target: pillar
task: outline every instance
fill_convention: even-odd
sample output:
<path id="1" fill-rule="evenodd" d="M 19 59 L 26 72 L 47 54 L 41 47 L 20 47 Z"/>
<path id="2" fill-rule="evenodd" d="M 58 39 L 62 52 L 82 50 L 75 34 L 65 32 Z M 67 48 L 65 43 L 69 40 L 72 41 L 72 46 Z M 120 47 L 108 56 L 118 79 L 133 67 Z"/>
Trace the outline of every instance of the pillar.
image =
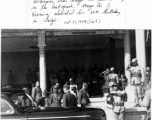
<path id="1" fill-rule="evenodd" d="M 130 73 L 130 72 L 126 70 L 127 66 L 130 64 L 131 60 L 131 52 L 130 39 L 130 35 L 128 30 L 126 30 L 124 36 L 124 60 L 125 66 L 124 64 L 125 68 L 125 74 L 128 80 L 128 84 L 129 83 L 131 78 Z"/>
<path id="2" fill-rule="evenodd" d="M 40 80 L 40 86 L 43 92 L 43 90 L 46 90 L 46 69 L 45 54 L 45 46 L 46 48 L 45 39 L 45 31 L 38 31 L 38 41 L 39 55 L 39 66 Z"/>
<path id="3" fill-rule="evenodd" d="M 127 82 L 130 83 L 131 77 L 130 71 L 127 71 L 126 69 L 129 64 L 130 64 L 131 60 L 131 51 L 130 38 L 130 34 L 129 30 L 126 30 L 124 34 L 124 62 L 125 70 L 125 74 L 128 80 L 129 81 Z M 127 87 L 126 88 L 126 92 L 128 97 L 127 102 L 134 103 L 134 97 L 133 86 L 132 86 L 129 84 L 128 83 Z"/>
<path id="4" fill-rule="evenodd" d="M 146 58 L 145 43 L 145 35 L 144 30 L 139 30 L 141 29 L 137 30 L 136 31 L 136 56 L 138 60 L 139 65 L 144 68 L 145 71 L 146 65 Z"/>

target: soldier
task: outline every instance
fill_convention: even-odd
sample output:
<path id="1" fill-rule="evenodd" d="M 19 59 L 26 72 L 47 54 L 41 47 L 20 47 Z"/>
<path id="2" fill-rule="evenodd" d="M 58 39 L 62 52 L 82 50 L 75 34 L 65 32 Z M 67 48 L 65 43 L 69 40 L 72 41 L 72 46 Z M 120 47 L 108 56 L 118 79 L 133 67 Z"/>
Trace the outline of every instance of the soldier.
<path id="1" fill-rule="evenodd" d="M 123 91 L 120 91 L 120 88 L 118 84 L 117 83 L 113 83 L 112 88 L 112 89 L 111 93 L 107 96 L 107 101 L 106 99 L 107 105 L 106 103 L 107 108 L 111 109 L 113 114 L 113 115 L 112 117 L 116 120 L 124 120 L 124 115 L 125 111 L 124 113 L 125 110 L 124 103 L 126 100 L 126 93 L 123 89 Z"/>
<path id="2" fill-rule="evenodd" d="M 33 99 L 37 102 L 40 96 L 41 98 L 42 95 L 42 91 L 40 87 L 40 82 L 38 81 L 36 81 L 36 85 L 32 90 L 32 95 Z"/>
<path id="3" fill-rule="evenodd" d="M 139 99 L 141 99 L 141 90 L 144 83 L 145 76 L 143 68 L 140 66 L 139 67 L 138 61 L 135 57 L 134 60 L 133 58 L 131 64 L 128 65 L 127 70 L 131 72 L 131 83 L 134 87 L 134 91 L 135 97 L 136 102 L 135 107 L 138 107 L 139 105 Z"/>
<path id="4" fill-rule="evenodd" d="M 78 101 L 79 107 L 81 104 L 81 107 L 84 107 L 90 105 L 90 101 L 87 89 L 88 85 L 87 83 L 83 83 L 82 88 L 79 92 L 78 97 Z"/>
<path id="5" fill-rule="evenodd" d="M 104 97 L 106 97 L 107 93 L 108 95 L 110 91 L 109 86 L 109 80 L 108 76 L 110 73 L 109 74 L 110 70 L 107 68 L 104 72 L 100 73 L 100 75 L 98 76 L 103 77 L 104 77 L 105 82 L 102 88 L 103 89 Z M 102 76 L 102 75 L 103 75 L 104 76 Z"/>
<path id="6" fill-rule="evenodd" d="M 56 85 L 53 89 L 53 94 L 51 94 L 50 99 L 50 106 L 53 107 L 61 107 L 61 103 L 62 95 L 58 93 L 58 87 Z"/>
<path id="7" fill-rule="evenodd" d="M 121 74 L 121 76 L 119 80 L 119 85 L 120 85 L 122 90 L 126 90 L 125 89 L 127 85 L 127 81 L 128 81 L 126 76 L 123 74 Z"/>
<path id="8" fill-rule="evenodd" d="M 41 106 L 45 107 L 43 106 L 48 107 L 49 105 L 49 100 L 47 96 L 47 93 L 50 93 L 45 90 L 42 92 L 42 96 L 38 97 L 37 102 L 39 106 Z"/>
<path id="9" fill-rule="evenodd" d="M 65 94 L 63 96 L 63 107 L 77 107 L 77 102 L 76 97 L 72 94 L 71 94 L 69 89 L 70 89 L 69 85 L 64 85 L 63 89 Z"/>
<path id="10" fill-rule="evenodd" d="M 31 93 L 30 92 L 28 88 L 23 88 L 23 90 L 24 90 L 26 95 L 24 95 L 18 96 L 18 106 L 22 107 L 31 106 L 32 106 L 31 100 L 28 98 L 27 94 Z"/>
<path id="11" fill-rule="evenodd" d="M 148 88 L 149 86 L 148 85 L 150 84 L 151 80 L 151 72 L 150 67 L 147 67 L 146 70 L 146 83 L 145 87 Z"/>
<path id="12" fill-rule="evenodd" d="M 110 72 L 111 72 L 108 76 L 109 81 L 110 91 L 112 90 L 111 87 L 112 84 L 115 83 L 119 84 L 119 81 L 118 76 L 115 72 L 115 68 L 113 67 L 110 68 Z"/>

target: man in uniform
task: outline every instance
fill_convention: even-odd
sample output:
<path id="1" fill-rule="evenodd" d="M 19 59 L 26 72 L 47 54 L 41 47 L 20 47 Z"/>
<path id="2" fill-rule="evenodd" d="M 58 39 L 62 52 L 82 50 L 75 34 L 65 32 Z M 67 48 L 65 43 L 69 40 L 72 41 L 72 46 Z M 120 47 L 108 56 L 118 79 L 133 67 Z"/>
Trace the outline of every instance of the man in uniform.
<path id="1" fill-rule="evenodd" d="M 145 87 L 148 88 L 149 86 L 148 85 L 150 84 L 151 80 L 151 72 L 150 67 L 147 67 L 146 70 L 146 83 Z"/>
<path id="2" fill-rule="evenodd" d="M 81 104 L 81 107 L 84 107 L 89 105 L 90 103 L 90 101 L 87 89 L 88 85 L 87 83 L 83 83 L 82 88 L 79 92 L 78 97 L 78 105 L 80 106 Z"/>
<path id="3" fill-rule="evenodd" d="M 28 98 L 27 93 L 29 96 L 29 92 L 30 93 L 28 88 L 23 88 L 23 90 L 24 90 L 26 95 L 24 95 L 18 96 L 18 106 L 22 107 L 31 106 L 32 106 L 31 100 Z"/>
<path id="4" fill-rule="evenodd" d="M 109 81 L 110 93 L 112 90 L 111 85 L 114 83 L 120 84 L 119 83 L 118 75 L 115 73 L 115 69 L 116 68 L 112 67 L 111 66 L 110 71 L 111 72 L 108 76 Z"/>
<path id="5" fill-rule="evenodd" d="M 69 89 L 70 89 L 69 85 L 64 85 L 63 89 L 65 94 L 63 96 L 63 107 L 77 107 L 77 102 L 76 97 L 72 94 L 71 94 Z"/>
<path id="6" fill-rule="evenodd" d="M 53 89 L 53 94 L 51 94 L 50 99 L 50 106 L 53 107 L 61 107 L 62 94 L 59 94 L 58 91 L 58 87 L 56 85 Z"/>
<path id="7" fill-rule="evenodd" d="M 115 120 L 124 120 L 124 116 L 125 110 L 124 103 L 126 100 L 126 93 L 123 89 L 123 91 L 120 91 L 120 87 L 117 83 L 113 83 L 112 87 L 112 91 L 111 92 L 107 97 L 106 104 L 107 108 L 108 108 L 113 111 L 111 112 L 113 113 L 111 117 Z"/>
<path id="8" fill-rule="evenodd" d="M 128 65 L 127 70 L 131 72 L 131 83 L 134 87 L 134 91 L 135 97 L 136 102 L 135 107 L 138 107 L 139 105 L 139 99 L 141 99 L 141 90 L 144 83 L 145 76 L 143 68 L 140 66 L 139 67 L 138 61 L 135 57 L 134 60 L 133 58 L 131 64 Z"/>
<path id="9" fill-rule="evenodd" d="M 42 91 L 40 87 L 40 82 L 38 81 L 36 81 L 36 85 L 32 90 L 32 96 L 35 101 L 38 102 L 38 100 L 42 95 Z"/>

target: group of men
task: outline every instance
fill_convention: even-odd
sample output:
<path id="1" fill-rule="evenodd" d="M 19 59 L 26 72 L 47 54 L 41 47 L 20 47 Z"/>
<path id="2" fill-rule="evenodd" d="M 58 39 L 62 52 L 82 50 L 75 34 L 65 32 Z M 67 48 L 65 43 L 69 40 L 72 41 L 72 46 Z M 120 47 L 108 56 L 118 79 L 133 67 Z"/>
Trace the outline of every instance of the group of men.
<path id="1" fill-rule="evenodd" d="M 77 89 L 75 86 L 71 85 L 64 84 L 63 89 L 64 93 L 60 92 L 59 91 L 59 87 L 58 85 L 54 85 L 52 93 L 48 92 L 45 90 L 43 91 L 41 90 L 39 81 L 36 81 L 35 88 L 34 86 L 32 90 L 31 97 L 33 102 L 37 103 L 38 106 L 55 107 L 84 107 L 89 105 L 90 103 L 89 97 L 87 89 L 88 85 L 87 83 L 83 83 L 82 87 L 83 88 L 79 90 L 79 92 L 74 90 Z M 23 98 L 21 97 L 19 97 L 19 104 L 17 105 L 24 106 L 29 106 L 31 105 L 30 100 L 26 100 L 27 102 L 27 104 L 21 104 L 26 102 L 23 102 Z M 26 89 L 24 88 L 26 94 L 30 95 L 29 89 L 27 87 Z M 76 88 L 74 89 L 72 88 Z"/>
<path id="2" fill-rule="evenodd" d="M 132 85 L 134 89 L 133 90 L 135 98 L 135 103 L 134 107 L 141 107 L 139 106 L 147 107 L 148 111 L 150 109 L 151 99 L 151 76 L 150 69 L 148 66 L 146 69 L 146 73 L 144 70 L 138 63 L 138 61 L 135 57 L 127 67 L 126 70 L 130 71 L 131 75 L 131 81 L 124 86 L 127 86 L 127 84 L 131 84 Z M 113 66 L 110 70 L 106 69 L 108 70 L 104 71 L 104 75 L 106 82 L 106 86 L 105 84 L 104 89 L 107 91 L 104 91 L 108 93 L 106 101 L 107 108 L 111 109 L 113 114 L 113 118 L 114 118 L 117 120 L 124 120 L 124 110 L 125 112 L 124 102 L 127 101 L 127 95 L 125 91 L 125 87 L 122 89 L 119 84 L 118 76 L 115 72 Z M 125 81 L 124 78 L 127 78 L 123 76 L 122 77 L 122 82 Z"/>

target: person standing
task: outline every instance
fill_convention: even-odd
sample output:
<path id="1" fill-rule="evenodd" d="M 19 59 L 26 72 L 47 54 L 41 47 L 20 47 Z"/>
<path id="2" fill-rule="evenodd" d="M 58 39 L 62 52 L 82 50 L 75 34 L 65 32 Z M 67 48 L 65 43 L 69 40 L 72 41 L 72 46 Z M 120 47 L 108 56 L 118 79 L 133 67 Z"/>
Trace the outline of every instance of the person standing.
<path id="1" fill-rule="evenodd" d="M 72 94 L 71 94 L 69 89 L 70 89 L 69 85 L 64 85 L 63 88 L 65 94 L 63 96 L 63 107 L 77 107 L 77 102 L 76 97 Z"/>
<path id="2" fill-rule="evenodd" d="M 103 87 L 102 85 L 103 92 L 103 96 L 106 97 L 110 92 L 109 82 L 109 78 L 108 75 L 110 74 L 110 70 L 107 68 L 106 70 L 99 74 L 101 75 L 98 76 L 102 77 L 104 77 L 104 82 L 105 80 Z M 102 76 L 102 75 L 103 75 L 104 76 Z"/>
<path id="3" fill-rule="evenodd" d="M 124 102 L 126 101 L 126 93 L 123 89 L 123 91 L 120 91 L 120 88 L 118 84 L 116 83 L 115 82 L 112 86 L 112 90 L 110 94 L 107 96 L 106 105 L 108 109 L 112 110 L 112 118 L 114 118 L 114 120 L 124 120 L 125 112 Z"/>
<path id="4" fill-rule="evenodd" d="M 125 89 L 127 85 L 127 81 L 128 83 L 127 77 L 123 74 L 121 74 L 119 81 L 120 79 L 119 84 L 120 85 L 122 90 L 126 90 Z"/>
<path id="5" fill-rule="evenodd" d="M 150 67 L 147 67 L 146 70 L 146 83 L 145 87 L 148 88 L 150 86 L 148 86 L 151 82 L 151 71 Z"/>
<path id="6" fill-rule="evenodd" d="M 111 72 L 108 76 L 109 80 L 110 80 L 109 84 L 115 83 L 119 84 L 118 74 L 115 73 L 115 69 L 116 68 L 112 67 L 111 66 L 110 71 Z"/>
<path id="7" fill-rule="evenodd" d="M 147 113 L 144 120 L 151 120 L 151 81 L 148 86 L 147 90 L 144 95 L 143 99 L 140 100 L 140 106 L 142 107 L 146 107 L 147 109 Z"/>
<path id="8" fill-rule="evenodd" d="M 7 77 L 8 83 L 8 85 L 12 87 L 13 85 L 13 75 L 12 70 L 9 70 L 8 79 Z"/>
<path id="9" fill-rule="evenodd" d="M 38 100 L 42 95 L 42 91 L 40 87 L 40 82 L 38 81 L 36 81 L 36 85 L 32 90 L 32 96 L 35 101 L 38 102 Z"/>
<path id="10" fill-rule="evenodd" d="M 61 107 L 61 105 L 62 95 L 58 93 L 58 87 L 56 85 L 53 89 L 53 94 L 51 94 L 50 99 L 50 106 L 53 107 Z"/>
<path id="11" fill-rule="evenodd" d="M 90 105 L 90 101 L 87 89 L 88 85 L 87 83 L 83 83 L 82 88 L 79 92 L 78 97 L 78 105 L 82 107 L 84 107 Z"/>
<path id="12" fill-rule="evenodd" d="M 138 60 L 136 58 L 132 59 L 132 60 L 131 64 L 128 65 L 126 69 L 127 70 L 131 72 L 131 83 L 134 87 L 134 91 L 135 97 L 136 102 L 135 107 L 138 107 L 139 105 L 139 99 L 141 99 L 141 92 L 143 84 L 144 84 L 145 76 L 143 68 L 138 64 Z"/>

